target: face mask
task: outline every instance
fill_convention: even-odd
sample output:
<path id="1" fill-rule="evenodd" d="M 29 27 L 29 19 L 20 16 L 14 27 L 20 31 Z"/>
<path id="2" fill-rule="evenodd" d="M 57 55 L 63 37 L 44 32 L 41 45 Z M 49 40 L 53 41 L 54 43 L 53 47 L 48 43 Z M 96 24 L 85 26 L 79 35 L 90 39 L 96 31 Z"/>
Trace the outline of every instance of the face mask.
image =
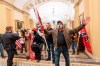
<path id="1" fill-rule="evenodd" d="M 57 25 L 57 28 L 62 28 L 64 26 L 60 25 Z"/>

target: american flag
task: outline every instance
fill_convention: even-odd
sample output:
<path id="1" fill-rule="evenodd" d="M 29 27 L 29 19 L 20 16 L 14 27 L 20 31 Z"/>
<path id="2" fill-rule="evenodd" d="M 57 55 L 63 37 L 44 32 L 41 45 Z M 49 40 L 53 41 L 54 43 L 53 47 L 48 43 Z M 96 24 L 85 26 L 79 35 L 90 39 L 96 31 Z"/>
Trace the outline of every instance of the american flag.
<path id="1" fill-rule="evenodd" d="M 22 47 L 22 46 L 19 39 L 18 40 L 17 39 L 15 43 L 16 45 L 20 50 Z"/>

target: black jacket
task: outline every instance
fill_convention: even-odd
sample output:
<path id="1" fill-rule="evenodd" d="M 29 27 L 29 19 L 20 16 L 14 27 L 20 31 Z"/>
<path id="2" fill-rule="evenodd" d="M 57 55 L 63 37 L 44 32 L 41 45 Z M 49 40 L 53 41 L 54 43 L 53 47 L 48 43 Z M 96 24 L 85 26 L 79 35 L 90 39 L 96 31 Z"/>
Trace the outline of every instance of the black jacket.
<path id="1" fill-rule="evenodd" d="M 35 44 L 40 44 L 44 43 L 44 41 L 42 37 L 43 36 L 40 36 L 37 32 L 34 34 L 34 38 L 33 41 L 37 43 Z"/>
<path id="2" fill-rule="evenodd" d="M 45 37 L 46 37 L 46 41 L 51 43 L 52 45 L 53 43 L 53 39 L 52 34 L 47 34 L 46 32 L 49 31 L 47 32 L 54 30 L 51 28 L 44 31 L 46 34 Z"/>
<path id="3" fill-rule="evenodd" d="M 5 32 L 7 33 L 4 33 L 1 37 L 2 42 L 4 46 L 4 48 L 9 48 L 13 49 L 16 48 L 15 41 L 19 39 L 19 38 L 18 34 L 16 34 L 9 32 Z"/>

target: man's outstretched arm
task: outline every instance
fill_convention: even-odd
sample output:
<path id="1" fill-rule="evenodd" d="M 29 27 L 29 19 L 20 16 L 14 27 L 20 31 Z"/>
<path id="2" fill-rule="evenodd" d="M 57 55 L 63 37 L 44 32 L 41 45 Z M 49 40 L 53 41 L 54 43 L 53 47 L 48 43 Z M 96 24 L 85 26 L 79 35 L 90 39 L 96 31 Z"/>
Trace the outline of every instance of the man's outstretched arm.
<path id="1" fill-rule="evenodd" d="M 85 21 L 84 19 L 82 22 L 83 24 L 71 30 L 70 33 L 74 33 L 78 32 L 82 29 L 89 23 L 90 19 L 90 17 L 87 17 Z"/>

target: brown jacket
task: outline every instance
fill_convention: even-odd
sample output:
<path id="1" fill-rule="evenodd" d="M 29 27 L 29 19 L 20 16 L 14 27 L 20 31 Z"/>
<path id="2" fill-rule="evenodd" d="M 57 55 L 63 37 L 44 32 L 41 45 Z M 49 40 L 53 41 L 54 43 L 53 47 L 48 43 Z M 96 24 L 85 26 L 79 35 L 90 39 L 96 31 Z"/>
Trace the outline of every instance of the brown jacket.
<path id="1" fill-rule="evenodd" d="M 71 43 L 71 33 L 75 33 L 78 32 L 83 28 L 84 28 L 85 25 L 83 24 L 78 27 L 73 29 L 66 28 L 64 24 L 64 28 L 63 28 L 65 40 L 68 48 L 69 50 Z M 54 42 L 55 47 L 57 47 L 57 39 L 58 33 L 58 29 L 54 29 L 52 32 L 53 40 L 53 44 Z"/>

